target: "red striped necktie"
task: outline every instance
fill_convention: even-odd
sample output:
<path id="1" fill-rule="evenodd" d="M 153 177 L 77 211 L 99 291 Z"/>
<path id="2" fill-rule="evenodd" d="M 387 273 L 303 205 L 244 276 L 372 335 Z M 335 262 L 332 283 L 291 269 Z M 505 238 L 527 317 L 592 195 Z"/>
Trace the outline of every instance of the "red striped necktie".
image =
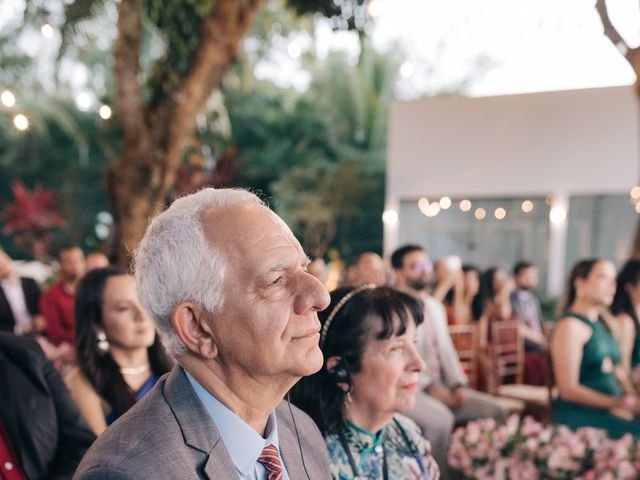
<path id="1" fill-rule="evenodd" d="M 267 480 L 283 480 L 284 478 L 278 450 L 273 444 L 265 446 L 257 460 L 263 465 L 267 472 Z"/>

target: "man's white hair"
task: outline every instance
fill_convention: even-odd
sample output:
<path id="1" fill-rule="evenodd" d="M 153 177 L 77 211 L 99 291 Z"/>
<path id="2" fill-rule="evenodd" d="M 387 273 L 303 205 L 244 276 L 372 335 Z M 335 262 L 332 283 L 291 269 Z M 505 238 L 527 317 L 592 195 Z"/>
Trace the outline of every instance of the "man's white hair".
<path id="1" fill-rule="evenodd" d="M 187 349 L 172 328 L 171 317 L 173 309 L 181 302 L 192 301 L 210 312 L 215 312 L 222 306 L 223 298 L 222 294 L 227 265 L 221 248 L 206 238 L 203 227 L 203 216 L 209 209 L 227 207 L 245 203 L 265 205 L 257 196 L 248 191 L 240 189 L 220 189 L 208 188 L 175 200 L 169 208 L 154 218 L 149 226 L 134 255 L 134 265 L 137 290 L 141 303 L 151 316 L 159 330 L 163 343 L 170 354 L 175 355 L 185 353 Z"/>

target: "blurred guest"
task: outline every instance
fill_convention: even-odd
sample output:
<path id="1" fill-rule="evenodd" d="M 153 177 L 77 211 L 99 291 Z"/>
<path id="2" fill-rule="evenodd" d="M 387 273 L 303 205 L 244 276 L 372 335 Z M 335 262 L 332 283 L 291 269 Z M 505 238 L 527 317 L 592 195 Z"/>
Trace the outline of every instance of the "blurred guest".
<path id="1" fill-rule="evenodd" d="M 13 332 L 17 334 L 38 333 L 43 332 L 45 327 L 44 319 L 39 313 L 38 303 L 40 296 L 40 290 L 35 280 L 25 277 L 20 277 L 13 271 L 11 258 L 5 252 L 0 249 L 0 331 Z"/>
<path id="2" fill-rule="evenodd" d="M 481 275 L 481 288 L 485 314 L 479 325 L 479 334 L 478 342 L 480 355 L 478 365 L 478 389 L 495 394 L 500 380 L 496 374 L 494 362 L 491 352 L 491 325 L 495 322 L 513 319 L 513 312 L 511 301 L 511 294 L 515 288 L 515 284 L 503 267 L 491 267 Z"/>
<path id="3" fill-rule="evenodd" d="M 77 405 L 94 432 L 98 435 L 146 394 L 155 384 L 159 377 L 171 369 L 172 363 L 159 342 L 154 325 L 142 307 L 136 293 L 134 278 L 125 271 L 115 267 L 92 270 L 80 280 L 76 297 L 76 358 L 79 365 L 65 376 L 65 380 Z"/>
<path id="4" fill-rule="evenodd" d="M 420 388 L 416 396 L 416 407 L 407 415 L 419 425 L 433 446 L 433 454 L 442 470 L 446 468 L 446 454 L 454 424 L 480 418 L 492 417 L 501 421 L 506 413 L 493 397 L 467 388 L 468 382 L 449 334 L 445 310 L 441 303 L 428 294 L 427 288 L 431 281 L 432 269 L 426 252 L 418 245 L 406 245 L 399 248 L 392 254 L 391 262 L 396 274 L 398 286 L 414 292 L 424 302 L 425 321 L 418 329 L 418 349 L 428 369 L 422 374 Z"/>
<path id="5" fill-rule="evenodd" d="M 315 257 L 310 261 L 308 268 L 308 272 L 320 281 L 324 285 L 326 285 L 329 273 L 326 263 L 322 257 Z"/>
<path id="6" fill-rule="evenodd" d="M 433 273 L 433 279 L 434 285 L 431 296 L 443 304 L 445 297 L 452 292 L 451 305 L 457 305 L 462 301 L 463 278 L 461 268 L 461 262 L 459 257 L 455 256 L 449 256 L 437 260 L 434 264 Z"/>
<path id="7" fill-rule="evenodd" d="M 463 265 L 461 269 L 460 279 L 458 287 L 451 288 L 444 298 L 444 304 L 447 314 L 447 320 L 450 325 L 460 324 L 479 323 L 483 317 L 485 308 L 484 299 L 480 285 L 480 272 L 478 268 L 472 265 Z"/>
<path id="8" fill-rule="evenodd" d="M 151 222 L 135 254 L 136 285 L 140 299 L 161 333 L 163 342 L 178 364 L 148 394 L 102 434 L 83 459 L 76 473 L 76 479 L 121 478 L 301 479 L 324 480 L 329 476 L 328 459 L 321 434 L 308 416 L 282 399 L 298 380 L 319 370 L 324 362 L 318 344 L 320 324 L 316 313 L 329 305 L 329 293 L 319 281 L 307 272 L 308 258 L 287 225 L 255 195 L 243 190 L 207 188 L 176 200 Z"/>
<path id="9" fill-rule="evenodd" d="M 640 259 L 631 259 L 625 263 L 617 277 L 617 288 L 611 308 L 612 312 L 620 322 L 620 330 L 619 341 L 621 349 L 621 363 L 629 373 L 636 372 L 640 363 L 640 323 L 639 319 L 640 307 Z"/>
<path id="10" fill-rule="evenodd" d="M 563 317 L 559 320 L 552 339 L 551 349 L 555 379 L 559 392 L 559 398 L 554 402 L 553 413 L 554 421 L 575 429 L 586 426 L 605 429 L 611 437 L 617 438 L 627 433 L 640 434 L 640 423 L 635 417 L 640 411 L 640 404 L 627 375 L 621 364 L 620 349 L 603 317 L 603 313 L 613 300 L 616 288 L 616 272 L 613 263 L 602 259 L 589 259 L 577 262 L 570 272 Z"/>
<path id="11" fill-rule="evenodd" d="M 513 317 L 513 311 L 511 303 L 511 294 L 515 288 L 515 283 L 509 276 L 506 270 L 501 267 L 492 267 L 484 272 L 481 283 L 484 293 L 486 305 L 485 307 L 490 323 L 493 321 L 508 320 Z"/>
<path id="12" fill-rule="evenodd" d="M 434 287 L 431 296 L 443 304 L 446 312 L 448 324 L 452 324 L 463 323 L 464 311 L 464 275 L 462 271 L 459 257 L 453 256 L 449 256 L 436 261 L 433 269 Z"/>
<path id="13" fill-rule="evenodd" d="M 61 379 L 36 342 L 30 338 L 6 333 L 0 333 L 0 382 L 2 393 L 0 397 L 0 478 L 4 480 L 70 479 L 85 452 L 96 438 L 84 421 Z"/>
<path id="14" fill-rule="evenodd" d="M 353 285 L 355 286 L 369 283 L 380 286 L 387 284 L 388 280 L 387 269 L 383 259 L 377 254 L 373 252 L 365 252 L 360 255 L 354 265 L 349 278 L 349 285 Z"/>
<path id="15" fill-rule="evenodd" d="M 108 258 L 103 252 L 97 251 L 90 251 L 86 256 L 86 271 L 88 272 L 95 269 L 108 267 L 110 263 Z"/>
<path id="16" fill-rule="evenodd" d="M 525 360 L 524 373 L 524 380 L 526 384 L 542 386 L 546 385 L 547 377 L 547 362 L 545 356 L 546 341 L 541 316 L 540 302 L 533 292 L 538 284 L 538 269 L 530 263 L 521 261 L 514 266 L 513 274 L 516 288 L 510 295 L 514 315 L 521 321 L 520 331 L 524 339 Z"/>
<path id="17" fill-rule="evenodd" d="M 66 245 L 59 249 L 56 256 L 60 266 L 60 281 L 52 286 L 41 295 L 40 302 L 40 310 L 46 321 L 46 335 L 49 341 L 57 346 L 66 345 L 70 347 L 73 343 L 75 326 L 74 311 L 74 303 L 75 293 L 78 281 L 85 274 L 85 260 L 83 252 L 77 245 Z"/>
<path id="18" fill-rule="evenodd" d="M 458 315 L 458 323 L 466 323 L 479 322 L 484 314 L 484 301 L 481 290 L 480 279 L 480 272 L 478 268 L 473 265 L 463 265 L 462 269 L 464 282 L 462 307 Z"/>
<path id="19" fill-rule="evenodd" d="M 322 325 L 320 343 L 325 359 L 325 365 L 318 373 L 302 379 L 293 389 L 292 400 L 315 420 L 325 437 L 329 453 L 332 477 L 337 480 L 350 478 L 433 479 L 438 478 L 438 468 L 430 453 L 430 447 L 415 423 L 400 414 L 414 407 L 419 372 L 426 368 L 415 347 L 416 328 L 422 321 L 422 308 L 419 301 L 410 295 L 391 288 L 369 284 L 358 287 L 343 287 L 333 292 L 330 307 L 320 314 Z"/>

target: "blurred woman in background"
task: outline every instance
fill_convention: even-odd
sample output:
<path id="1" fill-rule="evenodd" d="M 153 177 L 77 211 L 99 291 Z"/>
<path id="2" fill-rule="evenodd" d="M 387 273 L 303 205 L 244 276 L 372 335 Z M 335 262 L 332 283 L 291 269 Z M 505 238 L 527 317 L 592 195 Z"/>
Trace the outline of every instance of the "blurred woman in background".
<path id="1" fill-rule="evenodd" d="M 153 387 L 159 377 L 170 370 L 172 363 L 160 343 L 153 323 L 144 310 L 137 296 L 134 278 L 125 271 L 115 267 L 108 267 L 91 271 L 80 281 L 76 295 L 75 313 L 76 319 L 76 354 L 78 365 L 66 375 L 65 380 L 75 401 L 93 431 L 99 435 L 110 424 L 123 414 Z"/>
<path id="2" fill-rule="evenodd" d="M 609 325 L 605 321 L 607 310 L 613 299 L 616 288 L 616 274 L 614 264 L 602 259 L 587 259 L 576 263 L 570 274 L 564 307 L 565 311 L 556 328 L 552 339 L 551 348 L 553 370 L 560 397 L 554 402 L 553 417 L 555 422 L 564 424 L 573 429 L 587 426 L 605 429 L 611 437 L 617 438 L 629 432 L 640 436 L 640 423 L 635 419 L 640 410 L 640 403 L 621 364 L 620 350 Z"/>

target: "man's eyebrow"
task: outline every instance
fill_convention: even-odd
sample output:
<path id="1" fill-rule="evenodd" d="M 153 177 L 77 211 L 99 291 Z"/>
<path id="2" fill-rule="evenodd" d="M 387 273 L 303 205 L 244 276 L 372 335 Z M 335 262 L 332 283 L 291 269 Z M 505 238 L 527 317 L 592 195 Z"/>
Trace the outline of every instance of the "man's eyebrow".
<path id="1" fill-rule="evenodd" d="M 276 272 L 283 271 L 289 268 L 290 268 L 291 264 L 290 262 L 281 262 L 269 268 L 268 272 Z"/>

